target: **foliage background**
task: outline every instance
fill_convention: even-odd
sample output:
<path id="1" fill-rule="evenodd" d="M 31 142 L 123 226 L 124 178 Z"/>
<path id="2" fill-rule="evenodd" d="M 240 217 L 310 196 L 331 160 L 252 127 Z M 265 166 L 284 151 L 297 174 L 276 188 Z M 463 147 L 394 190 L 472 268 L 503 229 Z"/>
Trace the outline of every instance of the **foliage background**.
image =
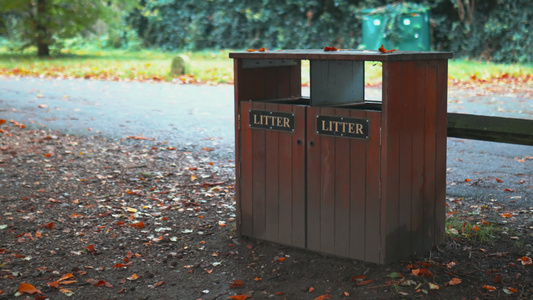
<path id="1" fill-rule="evenodd" d="M 213 49 L 241 49 L 265 47 L 271 49 L 310 48 L 322 48 L 327 45 L 342 48 L 357 48 L 361 41 L 361 11 L 366 8 L 373 8 L 394 3 L 388 0 L 175 0 L 128 0 L 134 3 L 134 9 L 115 11 L 122 17 L 119 22 L 107 22 L 106 32 L 98 31 L 95 26 L 80 31 L 78 38 L 57 38 L 58 48 L 72 46 L 89 39 L 105 47 L 130 49 L 153 48 L 174 51 L 183 51 Z M 413 2 L 429 7 L 432 42 L 432 50 L 454 52 L 455 57 L 482 59 L 497 62 L 533 63 L 533 37 L 532 30 L 533 8 L 529 0 L 413 0 Z M 12 11 L 0 9 L 0 33 L 9 38 L 9 42 L 23 44 L 24 32 L 22 18 Z M 68 3 L 68 0 L 47 0 L 58 3 Z M 10 1 L 0 0 L 0 8 Z"/>

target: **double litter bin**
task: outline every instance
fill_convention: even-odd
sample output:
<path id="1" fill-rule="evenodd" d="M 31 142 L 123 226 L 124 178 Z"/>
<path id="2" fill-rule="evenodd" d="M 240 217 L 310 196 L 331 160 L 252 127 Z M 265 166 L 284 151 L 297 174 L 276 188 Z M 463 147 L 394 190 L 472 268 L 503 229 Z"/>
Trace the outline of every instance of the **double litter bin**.
<path id="1" fill-rule="evenodd" d="M 281 50 L 277 51 L 229 53 L 234 60 L 235 93 L 236 170 L 237 229 L 240 235 L 374 263 L 385 264 L 427 251 L 445 239 L 446 123 L 447 103 L 447 65 L 452 53 L 440 52 L 396 52 L 384 54 L 374 51 Z M 371 101 L 364 98 L 364 61 L 382 61 L 382 101 Z M 310 60 L 310 97 L 301 97 L 301 60 Z"/>

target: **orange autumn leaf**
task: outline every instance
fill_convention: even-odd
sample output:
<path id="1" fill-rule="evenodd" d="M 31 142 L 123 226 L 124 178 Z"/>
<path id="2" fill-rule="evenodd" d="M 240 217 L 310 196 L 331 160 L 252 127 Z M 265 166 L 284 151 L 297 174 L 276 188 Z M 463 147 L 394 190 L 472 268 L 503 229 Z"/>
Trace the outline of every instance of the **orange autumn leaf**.
<path id="1" fill-rule="evenodd" d="M 240 280 L 235 280 L 230 286 L 230 288 L 238 288 L 243 287 L 243 282 Z"/>
<path id="2" fill-rule="evenodd" d="M 501 179 L 497 178 L 496 177 L 496 181 L 499 183 L 503 182 Z"/>
<path id="3" fill-rule="evenodd" d="M 387 50 L 385 49 L 383 43 L 380 48 L 378 50 L 382 53 L 393 53 L 391 52 L 397 51 L 397 49 Z"/>
<path id="4" fill-rule="evenodd" d="M 260 52 L 265 52 L 265 48 L 263 47 L 258 50 Z"/>
<path id="5" fill-rule="evenodd" d="M 140 229 L 144 228 L 145 226 L 146 225 L 142 222 L 144 221 L 140 221 L 140 222 L 132 224 L 130 226 L 139 228 Z"/>
<path id="6" fill-rule="evenodd" d="M 95 247 L 93 244 L 90 245 L 84 248 L 88 250 L 87 251 L 94 253 L 96 252 Z"/>
<path id="7" fill-rule="evenodd" d="M 108 282 L 103 280 L 99 280 L 92 284 L 97 287 L 104 286 L 111 288 L 113 288 L 113 286 Z"/>
<path id="8" fill-rule="evenodd" d="M 509 218 L 513 216 L 511 213 L 504 213 L 500 214 L 502 217 Z"/>
<path id="9" fill-rule="evenodd" d="M 533 263 L 532 258 L 525 256 L 524 256 L 520 258 L 521 263 L 525 266 L 529 266 L 533 265 Z"/>
<path id="10" fill-rule="evenodd" d="M 40 238 L 42 235 L 42 233 L 38 230 L 35 234 L 36 239 L 37 238 Z"/>
<path id="11" fill-rule="evenodd" d="M 22 294 L 42 294 L 42 292 L 34 287 L 34 286 L 28 283 L 21 283 L 18 289 L 18 292 Z"/>
<path id="12" fill-rule="evenodd" d="M 488 291 L 493 291 L 497 290 L 497 288 L 493 286 L 487 285 L 483 285 L 483 289 L 490 290 Z"/>
<path id="13" fill-rule="evenodd" d="M 473 180 L 466 178 L 468 179 L 463 180 L 466 182 L 471 182 Z"/>
<path id="14" fill-rule="evenodd" d="M 247 52 L 253 52 L 257 51 L 257 49 L 247 49 Z"/>
<path id="15" fill-rule="evenodd" d="M 318 297 L 317 297 L 313 300 L 319 300 L 330 299 L 334 296 L 327 294 L 323 294 L 325 295 L 322 295 Z"/>
<path id="16" fill-rule="evenodd" d="M 160 281 L 153 284 L 154 287 L 163 285 L 164 283 L 165 285 L 165 281 Z"/>
<path id="17" fill-rule="evenodd" d="M 375 281 L 375 279 L 369 279 L 371 280 L 361 281 L 356 283 L 355 286 L 364 286 L 369 284 Z"/>
<path id="18" fill-rule="evenodd" d="M 68 273 L 62 276 L 61 277 L 58 281 L 61 281 L 69 279 L 74 277 L 73 273 Z"/>
<path id="19" fill-rule="evenodd" d="M 68 280 L 66 281 L 62 281 L 61 284 L 66 285 L 73 284 L 71 283 L 75 283 L 78 281 L 76 280 Z"/>
<path id="20" fill-rule="evenodd" d="M 193 175 L 191 175 L 190 180 L 193 181 L 197 180 L 197 177 Z"/>
<path id="21" fill-rule="evenodd" d="M 55 223 L 51 222 L 45 225 L 50 229 L 53 229 L 54 228 L 54 224 Z"/>
<path id="22" fill-rule="evenodd" d="M 6 120 L 4 119 L 0 119 L 0 125 L 7 123 L 6 122 Z"/>
<path id="23" fill-rule="evenodd" d="M 459 278 L 452 278 L 448 283 L 448 285 L 452 286 L 460 284 L 463 281 Z"/>
<path id="24" fill-rule="evenodd" d="M 239 300 L 244 300 L 250 297 L 247 296 L 245 295 L 236 295 L 228 297 L 228 299 Z"/>
<path id="25" fill-rule="evenodd" d="M 276 260 L 279 262 L 283 262 L 286 258 L 287 257 L 282 257 Z"/>
<path id="26" fill-rule="evenodd" d="M 330 47 L 326 46 L 323 50 L 325 52 L 333 51 L 337 51 L 338 49 L 334 47 Z"/>
<path id="27" fill-rule="evenodd" d="M 59 288 L 60 281 L 59 283 L 59 281 L 56 281 L 52 282 L 47 282 L 47 286 L 55 288 Z"/>
<path id="28" fill-rule="evenodd" d="M 133 281 L 138 279 L 139 277 L 138 275 L 134 273 L 134 274 L 126 278 L 129 279 L 127 280 Z"/>

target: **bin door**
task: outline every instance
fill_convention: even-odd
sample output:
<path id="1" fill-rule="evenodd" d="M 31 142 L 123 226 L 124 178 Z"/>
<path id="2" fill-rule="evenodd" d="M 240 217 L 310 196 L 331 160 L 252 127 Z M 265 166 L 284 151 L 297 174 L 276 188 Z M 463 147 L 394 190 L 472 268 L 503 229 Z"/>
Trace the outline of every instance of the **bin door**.
<path id="1" fill-rule="evenodd" d="M 305 213 L 306 190 L 305 175 L 305 121 L 306 115 L 305 106 L 271 103 L 254 101 L 246 102 L 242 101 L 241 105 L 240 136 L 239 150 L 240 156 L 240 192 L 238 197 L 240 213 L 240 231 L 242 235 L 263 239 L 292 246 L 305 247 L 306 228 Z"/>
<path id="2" fill-rule="evenodd" d="M 308 249 L 373 262 L 379 262 L 380 246 L 380 144 L 381 111 L 358 110 L 351 108 L 325 108 L 309 107 L 307 117 L 307 170 L 308 174 L 307 197 Z"/>

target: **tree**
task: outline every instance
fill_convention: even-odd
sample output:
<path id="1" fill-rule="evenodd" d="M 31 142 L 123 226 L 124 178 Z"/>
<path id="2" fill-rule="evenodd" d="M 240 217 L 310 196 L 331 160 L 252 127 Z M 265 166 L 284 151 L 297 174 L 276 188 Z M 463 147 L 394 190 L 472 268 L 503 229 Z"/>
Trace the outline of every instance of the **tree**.
<path id="1" fill-rule="evenodd" d="M 120 22 L 122 14 L 133 9 L 138 1 L 136 0 L 97 0 L 93 1 L 81 0 L 0 0 L 0 15 L 3 13 L 17 19 L 20 22 L 15 22 L 16 26 L 8 27 L 9 30 L 17 31 L 18 35 L 24 40 L 23 48 L 32 45 L 36 46 L 39 56 L 50 56 L 50 47 L 63 39 L 73 37 L 85 31 L 90 30 L 97 20 L 101 20 L 107 23 Z"/>

